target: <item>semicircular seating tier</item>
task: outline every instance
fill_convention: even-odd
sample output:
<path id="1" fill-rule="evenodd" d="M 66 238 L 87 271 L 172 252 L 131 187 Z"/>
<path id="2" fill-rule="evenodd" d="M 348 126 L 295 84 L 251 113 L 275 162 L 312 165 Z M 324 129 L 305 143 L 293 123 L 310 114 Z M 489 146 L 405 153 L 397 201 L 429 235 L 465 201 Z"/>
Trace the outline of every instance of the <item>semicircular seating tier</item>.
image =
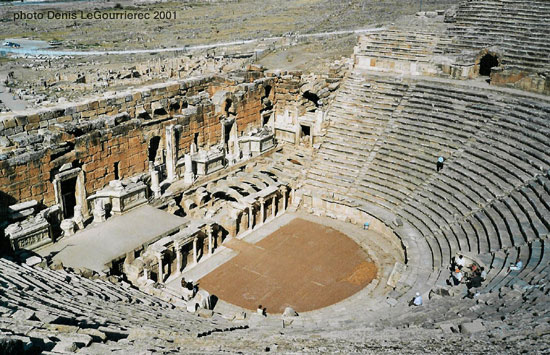
<path id="1" fill-rule="evenodd" d="M 393 77 L 354 70 L 345 80 L 328 113 L 330 125 L 307 176 L 306 187 L 313 196 L 359 207 L 391 226 L 397 217 L 404 225 L 393 228 L 408 250 L 412 266 L 419 266 L 416 284 L 429 287 L 444 283 L 448 273 L 444 272 L 457 252 L 473 255 L 491 270 L 486 290 L 496 289 L 513 281 L 528 283 L 542 277 L 536 271 L 546 264 L 550 217 L 550 100 L 545 96 L 529 95 L 514 90 L 493 88 L 483 84 L 432 78 Z M 507 274 L 507 266 L 518 257 L 527 261 L 525 269 L 519 274 Z M 435 163 L 440 156 L 445 157 L 444 168 L 438 172 Z M 419 249 L 415 253 L 412 243 Z"/>

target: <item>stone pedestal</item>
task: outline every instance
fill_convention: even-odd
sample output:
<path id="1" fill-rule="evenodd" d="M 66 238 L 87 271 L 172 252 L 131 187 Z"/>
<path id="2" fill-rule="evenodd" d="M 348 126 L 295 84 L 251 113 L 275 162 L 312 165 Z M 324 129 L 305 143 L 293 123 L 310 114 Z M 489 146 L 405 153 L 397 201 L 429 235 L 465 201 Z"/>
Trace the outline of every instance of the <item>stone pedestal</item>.
<path id="1" fill-rule="evenodd" d="M 9 239 L 12 249 L 15 251 L 22 249 L 32 250 L 52 242 L 50 231 L 50 225 L 45 219 L 40 216 L 32 217 L 24 221 L 9 225 L 5 230 L 5 234 Z"/>
<path id="2" fill-rule="evenodd" d="M 184 183 L 188 184 L 192 184 L 194 181 L 195 177 L 193 172 L 192 163 L 192 159 L 190 154 L 186 154 L 185 157 L 185 168 L 184 179 Z"/>
<path id="3" fill-rule="evenodd" d="M 210 152 L 201 151 L 192 157 L 192 160 L 195 161 L 197 168 L 197 175 L 202 176 L 210 174 L 224 168 L 224 162 L 225 154 L 223 150 L 218 147 L 208 151 Z"/>
<path id="4" fill-rule="evenodd" d="M 94 206 L 93 215 L 94 219 L 93 220 L 94 223 L 100 223 L 105 221 L 106 219 L 106 212 L 104 203 L 103 199 L 99 198 L 96 198 L 94 202 Z"/>
<path id="5" fill-rule="evenodd" d="M 69 237 L 75 234 L 75 222 L 71 219 L 66 219 L 61 222 L 60 226 L 63 231 L 63 237 Z"/>
<path id="6" fill-rule="evenodd" d="M 151 174 L 151 189 L 153 193 L 154 198 L 160 198 L 162 194 L 162 192 L 159 181 L 159 173 L 156 171 L 152 171 Z"/>

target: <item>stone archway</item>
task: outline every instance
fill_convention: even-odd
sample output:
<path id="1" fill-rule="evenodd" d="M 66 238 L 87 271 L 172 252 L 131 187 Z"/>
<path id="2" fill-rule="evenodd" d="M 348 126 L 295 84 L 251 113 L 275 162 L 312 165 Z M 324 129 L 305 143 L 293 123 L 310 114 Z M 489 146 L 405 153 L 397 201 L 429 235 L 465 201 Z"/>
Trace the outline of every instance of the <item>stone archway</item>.
<path id="1" fill-rule="evenodd" d="M 498 57 L 494 55 L 487 53 L 481 59 L 479 65 L 479 72 L 480 76 L 490 76 L 492 68 L 498 66 L 499 64 Z"/>
<path id="2" fill-rule="evenodd" d="M 489 81 L 493 69 L 499 66 L 501 61 L 499 54 L 495 52 L 487 50 L 482 50 L 479 54 L 476 59 L 475 64 L 475 72 L 477 76 L 484 77 L 489 77 Z"/>

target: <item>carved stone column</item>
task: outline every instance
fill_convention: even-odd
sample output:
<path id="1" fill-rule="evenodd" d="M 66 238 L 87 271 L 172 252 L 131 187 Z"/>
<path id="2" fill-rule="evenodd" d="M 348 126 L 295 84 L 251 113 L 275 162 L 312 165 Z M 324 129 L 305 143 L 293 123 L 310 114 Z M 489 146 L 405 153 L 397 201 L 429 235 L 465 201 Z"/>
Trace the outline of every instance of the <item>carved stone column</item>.
<path id="1" fill-rule="evenodd" d="M 175 245 L 176 251 L 177 272 L 181 272 L 182 266 L 182 257 L 181 246 L 176 241 Z"/>
<path id="2" fill-rule="evenodd" d="M 198 261 L 197 258 L 197 243 L 198 239 L 196 236 L 193 240 L 193 254 L 194 262 L 196 265 Z"/>
<path id="3" fill-rule="evenodd" d="M 251 205 L 249 206 L 248 207 L 249 212 L 248 214 L 249 222 L 248 220 L 249 226 L 249 230 L 252 230 L 253 226 L 253 222 L 254 218 L 253 213 L 253 206 Z"/>
<path id="4" fill-rule="evenodd" d="M 177 158 L 176 135 L 175 125 L 170 125 L 166 127 L 166 159 L 167 179 L 170 183 L 176 179 L 176 166 Z"/>
<path id="5" fill-rule="evenodd" d="M 160 253 L 156 255 L 158 260 L 158 281 L 159 283 L 163 283 L 163 279 L 164 277 L 163 272 L 162 255 L 161 253 Z"/>
<path id="6" fill-rule="evenodd" d="M 185 165 L 184 182 L 186 184 L 192 184 L 194 181 L 194 174 L 192 166 L 192 158 L 190 154 L 186 154 L 184 158 Z"/>
<path id="7" fill-rule="evenodd" d="M 212 255 L 213 251 L 213 241 L 212 232 L 212 228 L 210 225 L 207 230 L 208 238 L 209 248 L 208 246 L 209 255 Z"/>
<path id="8" fill-rule="evenodd" d="M 154 198 L 160 198 L 161 196 L 161 188 L 159 182 L 159 173 L 156 171 L 152 171 L 151 174 L 151 189 L 154 195 Z"/>
<path id="9" fill-rule="evenodd" d="M 276 214 L 276 194 L 274 194 L 272 198 L 272 218 L 275 218 Z"/>
<path id="10" fill-rule="evenodd" d="M 265 200 L 262 198 L 261 197 L 259 201 L 260 203 L 260 221 L 259 225 L 263 225 L 265 218 L 265 208 L 264 204 Z"/>

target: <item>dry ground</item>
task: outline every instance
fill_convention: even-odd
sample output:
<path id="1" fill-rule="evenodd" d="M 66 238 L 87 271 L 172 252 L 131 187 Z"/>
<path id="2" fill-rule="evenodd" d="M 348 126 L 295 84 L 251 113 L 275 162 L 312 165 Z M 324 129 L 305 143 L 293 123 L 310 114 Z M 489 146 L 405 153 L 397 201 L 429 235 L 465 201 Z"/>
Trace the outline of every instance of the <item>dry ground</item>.
<path id="1" fill-rule="evenodd" d="M 298 312 L 310 311 L 336 303 L 356 293 L 372 281 L 377 276 L 377 268 L 368 258 L 366 253 L 353 241 L 342 233 L 330 227 L 297 218 L 256 244 L 251 244 L 235 239 L 224 244 L 225 246 L 239 251 L 238 255 L 200 280 L 200 287 L 229 303 L 254 311 L 259 304 L 267 308 L 268 313 L 282 313 L 287 306 L 291 306 Z"/>
<path id="2" fill-rule="evenodd" d="M 344 1 L 324 0 L 305 0 L 173 1 L 152 1 L 102 0 L 26 5 L 0 5 L 0 42 L 7 38 L 24 38 L 47 41 L 54 40 L 62 42 L 61 50 L 114 50 L 166 48 L 218 43 L 246 39 L 257 39 L 292 34 L 303 34 L 405 23 L 407 27 L 410 20 L 419 9 L 419 2 L 395 0 L 348 0 Z M 44 98 L 47 103 L 63 98 L 73 101 L 98 92 L 125 89 L 118 86 L 91 89 L 85 85 L 57 85 L 46 88 L 41 85 L 44 81 L 48 82 L 59 73 L 92 73 L 109 71 L 118 72 L 140 63 L 152 61 L 163 61 L 183 53 L 156 53 L 137 55 L 113 55 L 98 57 L 81 56 L 57 58 L 46 65 L 42 61 L 31 58 L 16 58 L 10 61 L 0 60 L 0 72 L 7 73 L 13 71 L 16 80 L 13 87 Z M 311 38 L 289 46 L 283 41 L 258 42 L 243 46 L 217 48 L 209 51 L 193 52 L 194 57 L 213 54 L 250 52 L 259 49 L 267 49 L 267 54 L 260 57 L 259 63 L 270 69 L 293 70 L 302 70 L 306 72 L 326 73 L 329 63 L 337 59 L 351 56 L 356 40 L 356 35 L 340 35 L 327 38 Z M 14 20 L 14 14 L 22 11 L 26 13 L 69 13 L 82 11 L 86 14 L 97 10 L 102 13 L 125 12 L 151 14 L 155 11 L 176 12 L 177 19 L 153 20 L 102 20 L 92 19 L 60 20 L 48 19 Z M 454 2 L 450 0 L 423 0 L 423 10 L 447 8 Z M 153 79 L 137 85 L 154 84 Z M 137 86 L 133 82 L 121 85 Z"/>
<path id="3" fill-rule="evenodd" d="M 310 33 L 346 29 L 352 29 L 393 22 L 402 16 L 414 14 L 419 8 L 419 2 L 395 0 L 348 0 L 344 1 L 324 0 L 242 0 L 238 1 L 173 1 L 161 2 L 107 1 L 82 1 L 76 2 L 20 6 L 0 6 L 0 38 L 23 37 L 46 40 L 58 40 L 63 42 L 66 48 L 87 49 L 110 49 L 171 47 L 283 35 L 289 33 Z M 82 11 L 87 14 L 96 10 L 106 13 L 121 11 L 147 13 L 153 14 L 154 11 L 167 11 L 176 14 L 176 19 L 154 20 L 100 20 L 94 19 L 58 20 L 45 18 L 41 20 L 14 20 L 14 14 L 20 11 L 29 12 L 69 12 Z M 423 0 L 423 9 L 446 8 L 454 2 L 447 0 Z"/>

